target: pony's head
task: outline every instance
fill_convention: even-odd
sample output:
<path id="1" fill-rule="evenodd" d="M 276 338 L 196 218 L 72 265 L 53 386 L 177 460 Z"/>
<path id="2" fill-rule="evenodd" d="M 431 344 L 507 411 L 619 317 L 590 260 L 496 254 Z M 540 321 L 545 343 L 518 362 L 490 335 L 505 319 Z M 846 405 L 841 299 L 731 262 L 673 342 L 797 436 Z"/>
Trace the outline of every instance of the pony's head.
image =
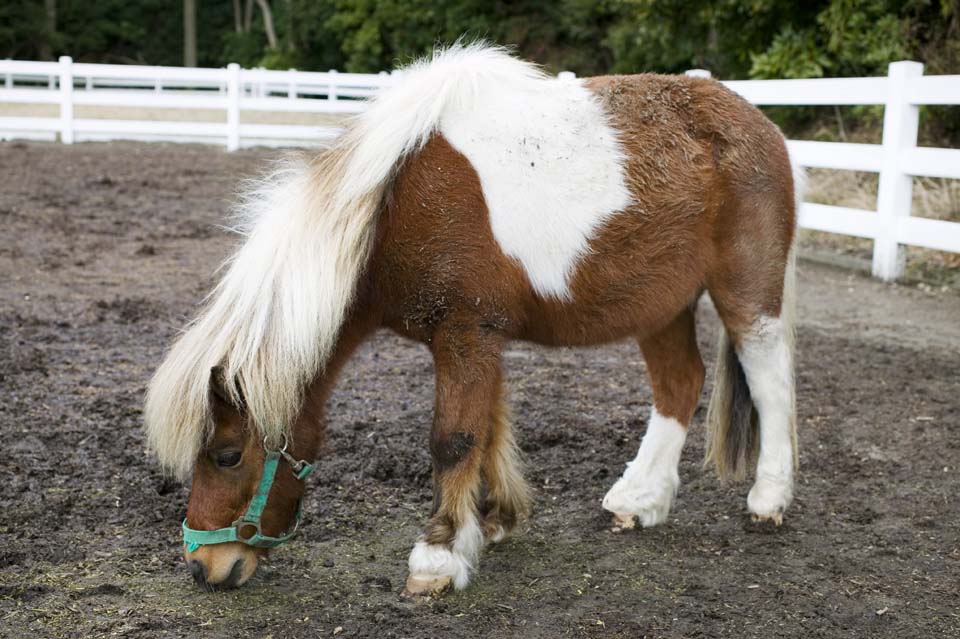
<path id="1" fill-rule="evenodd" d="M 210 394 L 213 428 L 195 460 L 186 518 L 183 525 L 185 562 L 195 581 L 207 589 L 223 589 L 241 586 L 254 574 L 259 561 L 273 548 L 292 536 L 299 524 L 300 504 L 304 489 L 303 480 L 312 467 L 304 460 L 313 460 L 319 445 L 318 428 L 294 428 L 292 441 L 271 442 L 262 440 L 259 429 L 252 428 L 241 397 L 233 398 L 223 387 L 219 369 L 211 371 Z"/>
<path id="2" fill-rule="evenodd" d="M 362 122 L 353 124 L 326 150 L 312 158 L 293 159 L 250 185 L 237 204 L 236 228 L 246 239 L 225 264 L 222 278 L 207 298 L 200 313 L 176 341 L 148 386 L 144 413 L 148 443 L 163 466 L 183 479 L 192 474 L 193 482 L 183 529 L 187 564 L 199 584 L 214 587 L 238 586 L 249 579 L 268 549 L 284 541 L 296 527 L 306 468 L 300 463 L 315 456 L 323 432 L 317 425 L 322 408 L 321 395 L 312 396 L 313 385 L 328 371 L 374 243 L 376 221 L 388 180 L 401 154 L 415 147 L 418 140 L 406 140 L 387 153 L 380 144 L 361 144 L 370 133 Z M 382 130 L 393 130 L 384 120 Z"/>

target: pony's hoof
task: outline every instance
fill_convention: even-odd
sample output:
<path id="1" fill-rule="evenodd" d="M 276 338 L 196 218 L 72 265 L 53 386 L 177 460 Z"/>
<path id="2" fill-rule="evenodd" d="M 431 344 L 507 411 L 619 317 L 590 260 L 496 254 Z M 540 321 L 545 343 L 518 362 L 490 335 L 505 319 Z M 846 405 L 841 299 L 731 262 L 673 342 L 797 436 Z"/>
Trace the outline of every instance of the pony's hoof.
<path id="1" fill-rule="evenodd" d="M 792 482 L 788 479 L 760 476 L 750 491 L 747 500 L 748 510 L 754 523 L 772 522 L 776 526 L 782 526 L 784 513 L 792 500 Z"/>
<path id="2" fill-rule="evenodd" d="M 677 485 L 668 478 L 659 482 L 651 482 L 650 486 L 636 488 L 621 479 L 609 490 L 602 503 L 603 508 L 614 515 L 614 525 L 624 529 L 634 528 L 638 524 L 645 528 L 658 525 L 667 520 L 673 496 Z"/>
<path id="3" fill-rule="evenodd" d="M 771 514 L 763 514 L 751 513 L 751 521 L 755 524 L 761 525 L 766 524 L 772 524 L 777 527 L 781 526 L 783 522 L 783 512 L 776 512 Z"/>
<path id="4" fill-rule="evenodd" d="M 484 539 L 485 543 L 498 544 L 508 537 L 509 533 L 503 526 L 496 524 L 487 527 L 484 531 Z"/>
<path id="5" fill-rule="evenodd" d="M 416 599 L 439 596 L 452 587 L 452 576 L 420 575 L 409 575 L 401 595 L 407 598 Z"/>
<path id="6" fill-rule="evenodd" d="M 624 514 L 614 513 L 610 531 L 614 533 L 618 533 L 635 528 L 636 527 L 637 519 L 636 515 L 630 514 Z"/>

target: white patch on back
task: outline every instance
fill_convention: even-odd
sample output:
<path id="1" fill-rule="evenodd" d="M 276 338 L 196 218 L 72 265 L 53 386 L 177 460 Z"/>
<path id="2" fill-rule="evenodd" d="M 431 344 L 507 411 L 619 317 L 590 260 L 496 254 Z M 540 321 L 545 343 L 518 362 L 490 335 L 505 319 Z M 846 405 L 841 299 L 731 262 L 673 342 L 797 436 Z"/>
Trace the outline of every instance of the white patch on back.
<path id="1" fill-rule="evenodd" d="M 440 133 L 472 163 L 480 178 L 494 236 L 505 254 L 519 260 L 535 291 L 542 296 L 570 299 L 569 282 L 578 260 L 589 251 L 588 241 L 605 219 L 627 207 L 630 197 L 624 178 L 624 157 L 617 139 L 597 98 L 577 80 L 519 77 L 495 86 L 485 83 L 469 103 L 450 105 L 440 121 Z"/>

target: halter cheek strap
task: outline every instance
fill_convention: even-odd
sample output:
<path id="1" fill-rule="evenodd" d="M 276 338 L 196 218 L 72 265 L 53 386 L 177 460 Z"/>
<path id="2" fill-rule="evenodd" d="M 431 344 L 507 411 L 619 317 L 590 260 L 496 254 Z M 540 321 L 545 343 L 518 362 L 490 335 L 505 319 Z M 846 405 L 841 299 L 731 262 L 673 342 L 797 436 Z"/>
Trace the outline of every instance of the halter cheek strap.
<path id="1" fill-rule="evenodd" d="M 266 506 L 280 460 L 285 459 L 291 467 L 297 479 L 302 481 L 313 469 L 312 465 L 303 460 L 297 460 L 288 453 L 286 443 L 281 450 L 267 450 L 263 470 L 257 490 L 244 515 L 230 526 L 210 531 L 189 528 L 185 518 L 182 524 L 183 540 L 187 547 L 188 552 L 192 553 L 203 545 L 211 545 L 232 542 L 237 542 L 260 548 L 274 548 L 291 539 L 295 534 L 300 522 L 302 499 L 298 504 L 292 529 L 279 536 L 264 535 L 261 531 L 261 516 Z"/>

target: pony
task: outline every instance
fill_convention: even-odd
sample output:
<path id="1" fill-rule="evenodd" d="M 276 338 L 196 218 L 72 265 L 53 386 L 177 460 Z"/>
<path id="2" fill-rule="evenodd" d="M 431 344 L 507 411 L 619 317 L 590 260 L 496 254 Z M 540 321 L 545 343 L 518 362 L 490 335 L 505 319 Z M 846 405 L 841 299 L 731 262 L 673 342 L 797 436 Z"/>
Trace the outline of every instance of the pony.
<path id="1" fill-rule="evenodd" d="M 638 341 L 654 391 L 651 415 L 637 454 L 601 501 L 617 529 L 664 523 L 679 484 L 678 463 L 705 377 L 694 324 L 698 298 L 708 292 L 722 321 L 719 358 L 707 415 L 708 459 L 723 480 L 742 479 L 757 465 L 746 505 L 753 519 L 779 525 L 792 499 L 797 454 L 793 365 L 793 253 L 797 210 L 791 165 L 781 131 L 742 98 L 712 79 L 648 74 L 580 79 L 557 78 L 495 46 L 458 43 L 409 66 L 398 83 L 380 94 L 325 150 L 289 161 L 253 185 L 239 203 L 243 239 L 193 322 L 179 336 L 149 384 L 144 412 L 149 445 L 167 471 L 193 479 L 183 528 L 185 561 L 197 582 L 209 589 L 237 587 L 253 576 L 260 558 L 295 532 L 306 474 L 322 442 L 324 405 L 339 372 L 355 348 L 381 327 L 427 345 L 435 363 L 435 410 L 429 436 L 434 488 L 433 509 L 411 551 L 404 595 L 426 596 L 467 586 L 485 544 L 501 541 L 528 513 L 532 495 L 524 481 L 503 387 L 502 352 L 511 339 L 553 346 L 593 345 L 628 338 Z"/>

